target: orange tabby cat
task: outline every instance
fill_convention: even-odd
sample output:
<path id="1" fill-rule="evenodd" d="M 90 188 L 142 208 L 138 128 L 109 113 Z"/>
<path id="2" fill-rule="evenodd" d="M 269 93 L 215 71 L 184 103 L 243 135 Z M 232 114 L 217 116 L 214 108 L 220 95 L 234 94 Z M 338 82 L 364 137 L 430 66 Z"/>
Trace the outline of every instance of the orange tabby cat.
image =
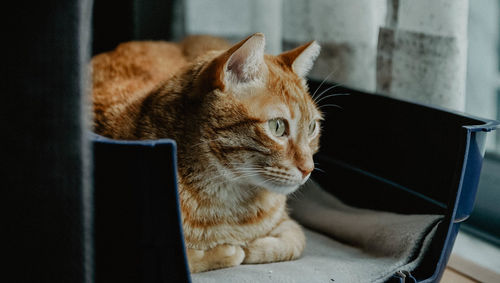
<path id="1" fill-rule="evenodd" d="M 286 195 L 294 191 L 307 180 L 314 167 L 312 156 L 318 149 L 320 113 L 309 95 L 304 77 L 311 67 L 321 48 L 314 41 L 277 56 L 264 55 L 265 36 L 257 33 L 231 47 L 225 40 L 206 36 L 190 37 L 178 44 L 163 42 L 133 42 L 122 44 L 113 51 L 95 56 L 92 61 L 93 73 L 94 130 L 99 134 L 117 139 L 147 139 L 170 138 L 177 141 L 179 189 L 183 226 L 189 265 L 192 272 L 196 272 L 238 265 L 242 263 L 261 263 L 297 259 L 305 246 L 305 237 L 299 225 L 289 218 L 286 209 Z"/>

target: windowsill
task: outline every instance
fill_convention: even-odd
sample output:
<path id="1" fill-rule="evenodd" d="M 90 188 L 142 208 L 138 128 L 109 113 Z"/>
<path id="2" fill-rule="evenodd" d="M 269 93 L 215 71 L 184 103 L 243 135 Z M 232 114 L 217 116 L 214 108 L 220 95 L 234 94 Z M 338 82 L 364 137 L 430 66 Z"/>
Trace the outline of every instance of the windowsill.
<path id="1" fill-rule="evenodd" d="M 460 276 L 473 281 L 468 281 L 464 280 L 464 282 L 472 282 L 476 280 L 480 282 L 500 282 L 500 248 L 479 239 L 461 231 L 458 235 L 456 239 L 450 259 L 448 263 L 448 277 L 452 272 L 453 276 Z"/>

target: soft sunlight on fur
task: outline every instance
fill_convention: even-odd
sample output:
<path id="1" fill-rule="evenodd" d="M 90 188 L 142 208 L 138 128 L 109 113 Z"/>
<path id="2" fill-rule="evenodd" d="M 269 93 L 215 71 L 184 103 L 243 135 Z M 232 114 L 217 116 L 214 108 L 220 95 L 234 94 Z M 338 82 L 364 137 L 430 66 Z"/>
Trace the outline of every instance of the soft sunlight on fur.
<path id="1" fill-rule="evenodd" d="M 180 43 L 158 42 L 132 42 L 121 44 L 113 51 L 95 56 L 92 61 L 94 129 L 98 134 L 117 139 L 148 139 L 171 138 L 178 142 L 178 161 L 179 193 L 187 255 L 191 272 L 197 272 L 249 263 L 261 263 L 297 259 L 305 246 L 305 237 L 299 225 L 288 216 L 286 209 L 286 198 L 308 179 L 314 167 L 312 156 L 318 149 L 321 114 L 308 92 L 305 78 L 319 52 L 319 45 L 313 41 L 277 56 L 263 54 L 265 39 L 263 34 L 257 33 L 232 46 L 222 39 L 208 36 L 191 36 Z"/>

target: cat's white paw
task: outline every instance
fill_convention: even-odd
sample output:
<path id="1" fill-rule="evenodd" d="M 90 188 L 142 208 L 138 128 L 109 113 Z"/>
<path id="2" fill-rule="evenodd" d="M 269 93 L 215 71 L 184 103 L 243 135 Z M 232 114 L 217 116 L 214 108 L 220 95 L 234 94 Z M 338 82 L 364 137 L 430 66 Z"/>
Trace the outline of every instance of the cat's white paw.
<path id="1" fill-rule="evenodd" d="M 223 244 L 208 250 L 200 250 L 188 249 L 188 256 L 189 266 L 192 273 L 201 272 L 216 269 L 224 268 L 238 265 L 242 263 L 245 257 L 245 253 L 243 249 L 239 246 Z"/>
<path id="2" fill-rule="evenodd" d="M 275 237 L 263 237 L 255 240 L 248 244 L 246 248 L 245 247 L 246 256 L 243 263 L 262 263 L 283 260 L 278 258 L 279 257 L 282 244 L 280 239 Z"/>
<path id="3" fill-rule="evenodd" d="M 245 253 L 242 247 L 238 246 L 230 245 L 220 245 L 213 248 L 213 253 L 212 257 L 219 260 L 223 266 L 233 266 L 241 264 L 243 260 L 245 257 Z"/>

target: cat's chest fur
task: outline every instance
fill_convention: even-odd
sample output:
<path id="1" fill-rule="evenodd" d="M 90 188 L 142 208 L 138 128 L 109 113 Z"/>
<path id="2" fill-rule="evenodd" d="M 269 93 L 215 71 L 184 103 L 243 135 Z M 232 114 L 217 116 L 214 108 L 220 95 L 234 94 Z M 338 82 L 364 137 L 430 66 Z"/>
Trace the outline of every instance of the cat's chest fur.
<path id="1" fill-rule="evenodd" d="M 280 222 L 286 217 L 286 199 L 284 195 L 277 194 L 261 189 L 239 187 L 235 184 L 219 185 L 203 189 L 199 189 L 192 185 L 183 184 L 181 180 L 179 189 L 184 232 L 187 246 L 191 248 L 202 249 L 210 248 L 221 243 L 228 243 L 238 245 L 244 245 L 256 238 L 265 236 Z"/>

